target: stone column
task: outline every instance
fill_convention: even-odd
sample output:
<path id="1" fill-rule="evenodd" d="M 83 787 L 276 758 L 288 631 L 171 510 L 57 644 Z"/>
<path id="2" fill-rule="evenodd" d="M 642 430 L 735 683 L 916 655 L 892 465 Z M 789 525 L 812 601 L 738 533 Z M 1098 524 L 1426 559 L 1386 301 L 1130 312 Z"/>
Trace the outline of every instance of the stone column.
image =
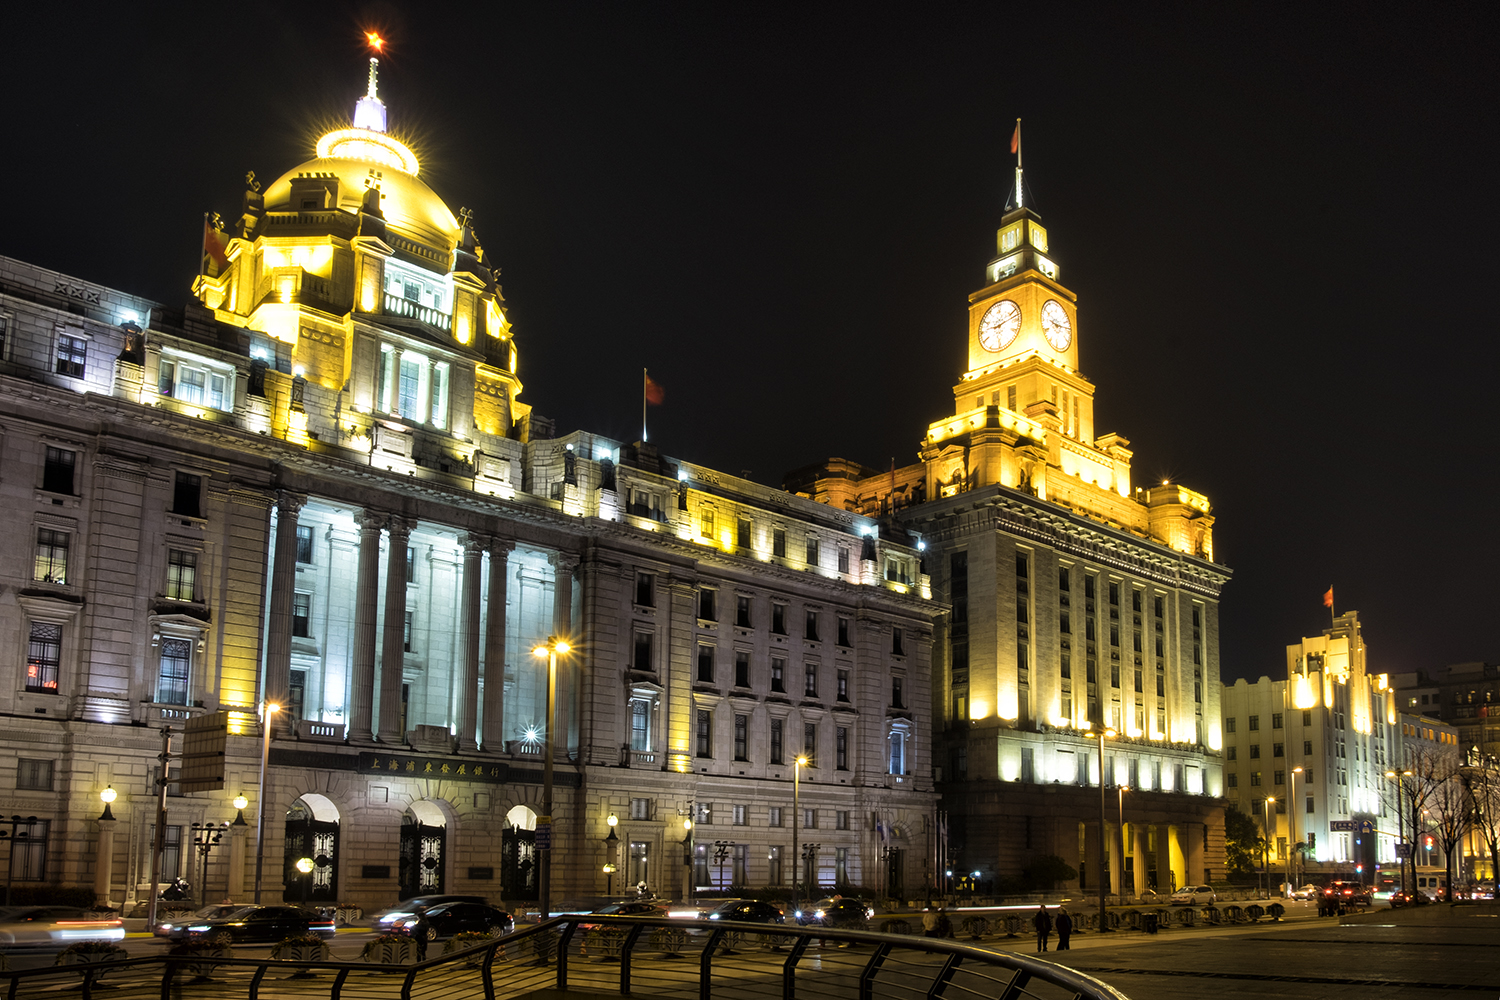
<path id="1" fill-rule="evenodd" d="M 463 561 L 461 606 L 462 656 L 456 692 L 459 703 L 457 708 L 459 748 L 472 751 L 478 747 L 479 667 L 480 656 L 481 578 L 484 538 L 470 533 L 463 540 Z"/>
<path id="2" fill-rule="evenodd" d="M 387 564 L 386 590 L 382 642 L 378 739 L 385 744 L 398 745 L 404 742 L 405 733 L 401 731 L 401 700 L 404 665 L 404 631 L 406 607 L 406 573 L 408 544 L 413 526 L 409 520 L 393 517 L 389 523 L 389 548 Z"/>
<path id="3" fill-rule="evenodd" d="M 356 517 L 360 531 L 357 569 L 353 653 L 353 670 L 350 717 L 350 739 L 360 742 L 373 741 L 373 718 L 377 616 L 378 608 L 380 537 L 385 518 L 375 511 L 365 510 Z"/>
<path id="4" fill-rule="evenodd" d="M 558 551 L 548 557 L 554 569 L 554 597 L 553 634 L 561 638 L 566 638 L 574 648 L 572 652 L 558 658 L 558 678 L 554 725 L 559 738 L 554 743 L 554 757 L 559 747 L 566 753 L 576 746 L 576 735 L 573 730 L 575 681 L 582 656 L 579 637 L 573 634 L 571 615 L 573 574 L 579 563 L 579 557 L 573 553 Z"/>
<path id="5" fill-rule="evenodd" d="M 99 836 L 96 860 L 96 871 L 94 885 L 94 893 L 98 904 L 106 906 L 110 905 L 110 889 L 112 881 L 113 846 L 114 830 L 117 820 L 100 818 L 97 822 L 99 829 Z"/>
<path id="6" fill-rule="evenodd" d="M 1193 822 L 1185 825 L 1183 829 L 1186 842 L 1185 860 L 1186 878 L 1187 884 L 1203 884 L 1208 881 L 1205 875 L 1206 830 L 1203 824 Z"/>
<path id="7" fill-rule="evenodd" d="M 271 581 L 267 643 L 265 699 L 281 706 L 279 729 L 293 729 L 296 721 L 287 710 L 290 685 L 291 635 L 297 547 L 296 532 L 299 512 L 307 497 L 281 490 L 277 499 L 278 522 Z"/>
<path id="8" fill-rule="evenodd" d="M 490 543 L 488 615 L 485 639 L 484 672 L 483 746 L 486 751 L 501 752 L 504 748 L 504 688 L 507 628 L 508 555 L 514 549 L 515 541 L 495 537 Z"/>
<path id="9" fill-rule="evenodd" d="M 1112 826 L 1106 825 L 1105 845 L 1103 849 L 1108 853 L 1108 868 L 1110 883 L 1108 892 L 1113 895 L 1119 895 L 1122 887 L 1123 865 L 1123 856 L 1119 849 L 1119 842 L 1118 831 Z"/>
<path id="10" fill-rule="evenodd" d="M 248 826 L 241 815 L 230 827 L 230 849 L 228 879 L 224 897 L 235 901 L 243 894 L 245 877 L 247 836 Z"/>
<path id="11" fill-rule="evenodd" d="M 1134 894 L 1138 897 L 1144 892 L 1146 885 L 1147 866 L 1146 862 L 1147 844 L 1146 826 L 1139 823 L 1130 823 L 1133 858 Z"/>
<path id="12" fill-rule="evenodd" d="M 1157 825 L 1157 862 L 1158 882 L 1157 891 L 1164 894 L 1182 886 L 1180 882 L 1174 883 L 1174 877 L 1172 841 L 1175 831 L 1165 823 Z"/>

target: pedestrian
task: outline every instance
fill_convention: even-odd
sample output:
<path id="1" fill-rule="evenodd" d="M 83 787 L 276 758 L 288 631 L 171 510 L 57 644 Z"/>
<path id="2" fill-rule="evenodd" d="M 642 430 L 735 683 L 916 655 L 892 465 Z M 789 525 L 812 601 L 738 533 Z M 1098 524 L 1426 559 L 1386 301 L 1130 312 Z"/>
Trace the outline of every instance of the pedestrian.
<path id="1" fill-rule="evenodd" d="M 415 919 L 409 926 L 409 932 L 416 943 L 418 962 L 425 961 L 426 957 L 429 938 L 432 928 L 431 922 L 427 919 L 426 907 L 418 907 L 414 915 Z"/>
<path id="2" fill-rule="evenodd" d="M 933 938 L 941 936 L 939 929 L 939 910 L 929 907 L 924 913 L 922 917 L 923 929 L 924 936 Z"/>
<path id="3" fill-rule="evenodd" d="M 954 938 L 953 924 L 946 912 L 946 908 L 940 906 L 938 912 L 938 932 L 937 936 L 941 938 Z"/>
<path id="4" fill-rule="evenodd" d="M 1070 950 L 1070 938 L 1073 927 L 1073 922 L 1065 908 L 1060 907 L 1054 924 L 1058 937 L 1057 951 Z"/>
<path id="5" fill-rule="evenodd" d="M 1034 916 L 1033 922 L 1037 935 L 1037 953 L 1044 953 L 1048 950 L 1047 946 L 1053 923 L 1052 919 L 1047 910 L 1045 904 L 1040 904 L 1037 912 Z"/>

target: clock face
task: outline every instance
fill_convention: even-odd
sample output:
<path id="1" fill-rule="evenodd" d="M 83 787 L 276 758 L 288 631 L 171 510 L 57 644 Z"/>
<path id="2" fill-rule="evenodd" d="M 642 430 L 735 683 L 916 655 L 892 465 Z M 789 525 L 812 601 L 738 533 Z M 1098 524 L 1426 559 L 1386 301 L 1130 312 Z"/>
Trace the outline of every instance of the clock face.
<path id="1" fill-rule="evenodd" d="M 1044 335 L 1051 346 L 1059 352 L 1066 350 L 1071 343 L 1072 333 L 1070 321 L 1064 308 L 1055 300 L 1048 300 L 1042 308 L 1041 318 Z"/>
<path id="2" fill-rule="evenodd" d="M 983 316 L 979 324 L 978 337 L 981 346 L 987 351 L 996 352 L 1010 345 L 1020 332 L 1021 316 L 1019 308 L 1012 300 L 1002 300 L 989 308 Z"/>

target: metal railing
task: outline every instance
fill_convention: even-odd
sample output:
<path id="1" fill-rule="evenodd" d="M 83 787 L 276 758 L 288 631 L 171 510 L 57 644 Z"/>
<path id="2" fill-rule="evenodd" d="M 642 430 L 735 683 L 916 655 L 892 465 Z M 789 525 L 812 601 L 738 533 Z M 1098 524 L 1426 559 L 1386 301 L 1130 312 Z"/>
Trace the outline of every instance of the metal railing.
<path id="1" fill-rule="evenodd" d="M 166 1000 L 196 996 L 224 1000 L 506 1000 L 544 989 L 576 990 L 594 994 L 649 995 L 660 1000 L 712 1000 L 716 997 L 821 1000 L 1127 1000 L 1123 994 L 1103 982 L 1060 966 L 1014 954 L 994 952 L 945 940 L 838 929 L 593 915 L 554 919 L 478 946 L 409 965 L 172 956 L 0 973 L 7 1000 L 52 1000 L 59 991 L 77 991 L 90 1000 L 106 978 L 111 1000 Z"/>

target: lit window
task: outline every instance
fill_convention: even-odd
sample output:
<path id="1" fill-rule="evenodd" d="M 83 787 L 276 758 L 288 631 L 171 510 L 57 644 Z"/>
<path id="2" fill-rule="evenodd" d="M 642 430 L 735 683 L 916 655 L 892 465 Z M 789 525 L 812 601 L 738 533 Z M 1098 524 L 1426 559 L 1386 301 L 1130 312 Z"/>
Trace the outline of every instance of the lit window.
<path id="1" fill-rule="evenodd" d="M 160 662 L 156 695 L 156 702 L 160 704 L 187 705 L 188 701 L 192 648 L 192 644 L 189 640 L 178 638 L 162 638 L 160 645 Z"/>
<path id="2" fill-rule="evenodd" d="M 38 529 L 37 534 L 33 580 L 40 582 L 62 585 L 67 583 L 67 565 L 70 535 L 66 532 L 47 529 Z"/>
<path id="3" fill-rule="evenodd" d="M 234 373 L 230 366 L 217 364 L 204 359 L 188 355 L 164 354 L 161 360 L 158 375 L 158 391 L 161 396 L 172 398 L 184 403 L 224 411 L 233 410 Z"/>
<path id="4" fill-rule="evenodd" d="M 83 338 L 60 333 L 57 344 L 56 373 L 75 378 L 84 378 L 86 362 L 87 341 Z"/>
<path id="5" fill-rule="evenodd" d="M 18 763 L 16 787 L 20 789 L 49 791 L 53 790 L 54 770 L 54 761 L 50 760 L 19 758 Z"/>
<path id="6" fill-rule="evenodd" d="M 195 597 L 196 553 L 173 549 L 169 551 L 166 599 L 192 602 Z"/>
<path id="7" fill-rule="evenodd" d="M 33 692 L 57 694 L 62 638 L 62 626 L 44 622 L 33 622 L 30 626 L 28 645 L 26 690 Z"/>

